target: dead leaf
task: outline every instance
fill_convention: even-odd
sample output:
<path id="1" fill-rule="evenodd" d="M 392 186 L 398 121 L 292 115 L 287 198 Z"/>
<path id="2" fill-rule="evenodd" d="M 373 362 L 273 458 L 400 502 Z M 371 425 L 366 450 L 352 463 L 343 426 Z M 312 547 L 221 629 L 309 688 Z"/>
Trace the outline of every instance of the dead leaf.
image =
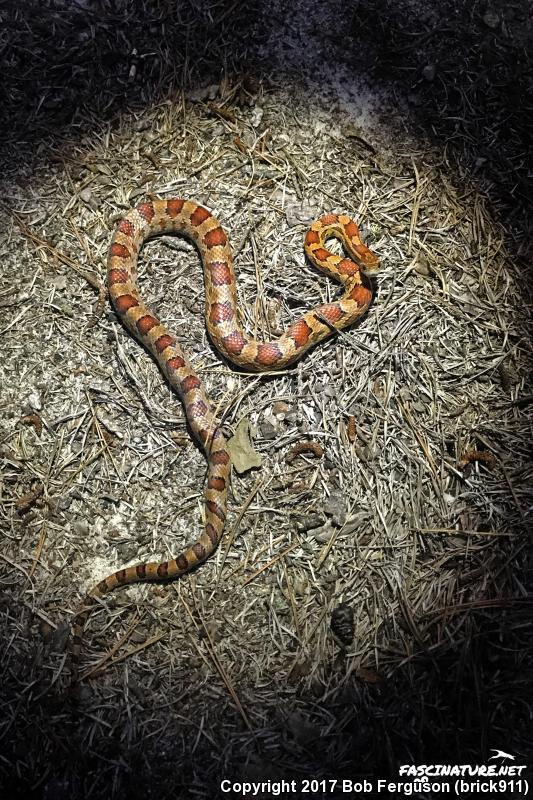
<path id="1" fill-rule="evenodd" d="M 228 447 L 231 457 L 233 466 L 240 475 L 250 469 L 262 466 L 262 458 L 253 448 L 250 437 L 250 422 L 248 418 L 242 418 L 236 426 L 234 435 L 228 441 Z"/>

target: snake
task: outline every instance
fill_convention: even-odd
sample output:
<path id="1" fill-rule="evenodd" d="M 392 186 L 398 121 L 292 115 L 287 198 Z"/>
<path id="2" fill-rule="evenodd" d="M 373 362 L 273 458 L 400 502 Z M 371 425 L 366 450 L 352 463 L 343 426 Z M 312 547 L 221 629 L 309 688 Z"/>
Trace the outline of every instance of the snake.
<path id="1" fill-rule="evenodd" d="M 77 682 L 84 629 L 94 607 L 113 589 L 134 583 L 161 582 L 179 578 L 207 559 L 217 548 L 224 530 L 231 471 L 231 458 L 226 436 L 215 416 L 202 382 L 177 340 L 143 300 L 137 285 L 137 262 L 140 249 L 147 239 L 164 234 L 181 234 L 195 244 L 202 262 L 205 287 L 205 320 L 210 339 L 222 356 L 236 366 L 251 372 L 279 370 L 291 365 L 313 346 L 350 325 L 367 311 L 373 298 L 371 277 L 379 268 L 379 258 L 362 242 L 357 224 L 348 215 L 329 213 L 311 224 L 304 238 L 304 251 L 311 263 L 344 286 L 344 291 L 339 298 L 308 311 L 288 327 L 280 337 L 271 341 L 259 341 L 247 334 L 240 323 L 232 254 L 227 234 L 215 216 L 206 208 L 193 201 L 175 198 L 146 201 L 129 210 L 118 223 L 111 240 L 107 262 L 107 283 L 109 295 L 117 315 L 126 328 L 151 355 L 182 402 L 190 430 L 206 456 L 207 478 L 204 493 L 204 526 L 196 541 L 173 559 L 162 561 L 147 561 L 115 571 L 88 591 L 73 621 L 71 656 L 71 680 Z M 338 239 L 351 258 L 327 250 L 326 240 Z"/>

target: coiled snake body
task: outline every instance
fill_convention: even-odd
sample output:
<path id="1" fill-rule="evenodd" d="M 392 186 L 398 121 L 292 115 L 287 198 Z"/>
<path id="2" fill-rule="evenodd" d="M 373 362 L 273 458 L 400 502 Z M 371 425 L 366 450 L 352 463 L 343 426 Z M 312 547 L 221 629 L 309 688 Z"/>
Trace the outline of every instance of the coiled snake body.
<path id="1" fill-rule="evenodd" d="M 72 653 L 72 678 L 76 681 L 83 632 L 88 616 L 97 601 L 116 587 L 139 582 L 164 581 L 182 576 L 213 553 L 221 538 L 225 522 L 231 462 L 225 437 L 218 426 L 202 383 L 175 338 L 144 303 L 136 284 L 136 264 L 139 250 L 145 239 L 171 232 L 183 234 L 195 242 L 203 262 L 206 304 L 206 322 L 210 337 L 222 354 L 233 363 L 250 371 L 276 370 L 291 364 L 317 343 L 350 324 L 367 310 L 373 294 L 363 273 L 373 273 L 379 266 L 378 257 L 361 242 L 357 225 L 346 215 L 328 214 L 313 224 L 306 234 L 304 248 L 308 257 L 314 264 L 344 285 L 342 298 L 307 312 L 289 327 L 279 339 L 261 343 L 247 335 L 239 324 L 235 278 L 228 238 L 218 221 L 207 209 L 191 201 L 171 199 L 145 202 L 132 209 L 118 224 L 109 250 L 107 279 L 110 295 L 116 312 L 127 328 L 154 357 L 168 381 L 181 398 L 191 430 L 204 450 L 209 465 L 205 492 L 205 527 L 198 540 L 175 558 L 161 562 L 146 562 L 119 570 L 104 579 L 88 592 L 74 621 Z M 335 254 L 325 248 L 325 241 L 332 237 L 339 239 L 355 261 Z"/>

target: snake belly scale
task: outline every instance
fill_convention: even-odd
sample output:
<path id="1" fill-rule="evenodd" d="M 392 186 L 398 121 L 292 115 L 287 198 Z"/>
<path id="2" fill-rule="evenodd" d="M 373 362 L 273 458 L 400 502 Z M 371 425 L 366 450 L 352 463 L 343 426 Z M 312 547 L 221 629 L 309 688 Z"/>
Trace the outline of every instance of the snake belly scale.
<path id="1" fill-rule="evenodd" d="M 277 340 L 261 343 L 246 334 L 239 323 L 235 276 L 228 238 L 217 219 L 205 208 L 191 201 L 180 199 L 146 201 L 130 210 L 117 226 L 109 249 L 107 279 L 110 297 L 119 318 L 136 339 L 151 353 L 165 376 L 182 401 L 190 428 L 205 453 L 208 465 L 205 492 L 205 525 L 197 541 L 171 560 L 146 562 L 118 570 L 102 580 L 88 592 L 73 622 L 72 681 L 76 682 L 84 627 L 95 604 L 111 590 L 131 583 L 164 581 L 182 576 L 213 553 L 221 539 L 226 518 L 227 500 L 231 469 L 231 460 L 225 437 L 217 423 L 201 381 L 175 338 L 143 301 L 136 283 L 136 268 L 138 253 L 144 241 L 158 235 L 172 233 L 182 234 L 194 242 L 202 259 L 205 284 L 205 317 L 210 338 L 220 352 L 235 365 L 254 372 L 278 370 L 294 362 L 314 345 L 349 325 L 366 312 L 372 299 L 371 285 L 364 275 L 378 271 L 379 259 L 361 240 L 357 224 L 346 215 L 328 214 L 312 224 L 305 237 L 304 248 L 307 256 L 313 264 L 343 284 L 344 292 L 339 299 L 309 311 L 292 324 Z M 339 239 L 352 258 L 339 256 L 327 249 L 324 243 L 331 237 Z"/>

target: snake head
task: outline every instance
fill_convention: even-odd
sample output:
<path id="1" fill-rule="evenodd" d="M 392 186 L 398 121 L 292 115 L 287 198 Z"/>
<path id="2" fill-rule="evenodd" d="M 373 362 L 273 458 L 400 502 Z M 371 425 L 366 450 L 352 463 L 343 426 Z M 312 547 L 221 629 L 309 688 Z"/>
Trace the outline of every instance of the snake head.
<path id="1" fill-rule="evenodd" d="M 375 275 L 380 270 L 380 261 L 378 256 L 371 250 L 365 247 L 363 251 L 357 251 L 357 258 L 361 272 L 366 275 L 369 276 Z"/>

